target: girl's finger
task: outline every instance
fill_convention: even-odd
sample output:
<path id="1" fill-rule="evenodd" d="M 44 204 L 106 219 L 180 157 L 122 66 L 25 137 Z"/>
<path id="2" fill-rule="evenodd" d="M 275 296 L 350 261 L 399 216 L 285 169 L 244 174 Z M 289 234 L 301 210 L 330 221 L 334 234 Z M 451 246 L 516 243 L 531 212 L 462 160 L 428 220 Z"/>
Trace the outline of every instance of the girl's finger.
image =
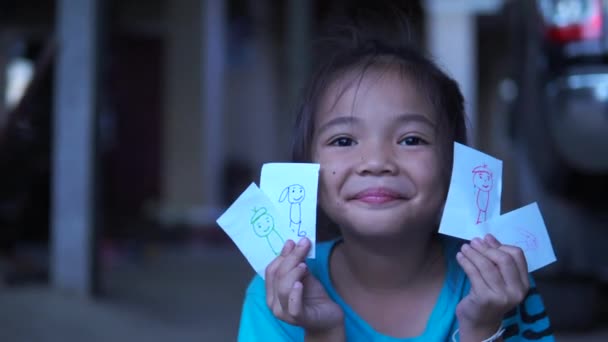
<path id="1" fill-rule="evenodd" d="M 502 245 L 499 249 L 511 255 L 514 261 L 517 265 L 519 277 L 527 289 L 529 286 L 529 277 L 527 263 L 523 250 L 519 247 L 507 245 Z"/>
<path id="2" fill-rule="evenodd" d="M 494 291 L 499 291 L 499 289 L 504 287 L 505 281 L 495 263 L 486 256 L 485 254 L 491 247 L 481 239 L 476 238 L 471 241 L 471 249 L 467 255 L 472 262 L 476 265 L 484 279 L 490 288 L 494 289 Z"/>
<path id="3" fill-rule="evenodd" d="M 283 260 L 294 248 L 295 244 L 292 240 L 288 240 L 283 247 L 280 255 L 275 258 L 267 267 L 265 271 L 265 281 L 266 299 L 268 307 L 272 307 L 275 296 L 275 276 L 277 271 Z"/>
<path id="4" fill-rule="evenodd" d="M 305 237 L 300 239 L 291 252 L 287 254 L 278 269 L 276 273 L 280 276 L 288 272 L 294 268 L 299 264 L 304 261 L 311 247 L 311 241 Z"/>
<path id="5" fill-rule="evenodd" d="M 302 303 L 303 299 L 303 283 L 300 281 L 296 281 L 293 285 L 291 290 L 289 294 L 288 304 L 287 306 L 289 315 L 296 318 L 302 315 L 303 305 Z"/>
<path id="6" fill-rule="evenodd" d="M 499 242 L 492 234 L 487 234 L 485 237 L 485 241 L 489 243 L 492 247 L 499 248 L 512 255 L 514 259 L 518 266 L 522 283 L 529 287 L 529 278 L 526 258 L 521 248 L 514 246 L 504 245 Z"/>
<path id="7" fill-rule="evenodd" d="M 507 292 L 511 295 L 516 298 L 522 297 L 527 291 L 527 287 L 521 278 L 517 263 L 515 261 L 512 255 L 500 249 L 494 248 L 489 248 L 484 253 L 498 268 L 505 283 Z"/>
<path id="8" fill-rule="evenodd" d="M 472 288 L 481 291 L 490 291 L 489 287 L 481 275 L 480 271 L 470 259 L 462 252 L 467 249 L 472 249 L 466 244 L 464 244 L 461 251 L 456 254 L 457 261 L 464 271 L 468 277 Z"/>
<path id="9" fill-rule="evenodd" d="M 301 282 L 307 272 L 307 268 L 306 264 L 302 262 L 282 277 L 277 285 L 277 296 L 282 308 L 287 309 L 288 307 L 290 298 L 289 297 L 295 283 L 297 282 Z"/>
<path id="10" fill-rule="evenodd" d="M 484 241 L 494 248 L 498 248 L 503 245 L 491 234 L 486 234 L 484 238 Z"/>
<path id="11" fill-rule="evenodd" d="M 275 294 L 275 285 L 274 278 L 279 265 L 282 260 L 280 256 L 272 261 L 267 267 L 265 271 L 265 280 L 266 300 L 268 307 L 272 307 L 274 302 Z"/>

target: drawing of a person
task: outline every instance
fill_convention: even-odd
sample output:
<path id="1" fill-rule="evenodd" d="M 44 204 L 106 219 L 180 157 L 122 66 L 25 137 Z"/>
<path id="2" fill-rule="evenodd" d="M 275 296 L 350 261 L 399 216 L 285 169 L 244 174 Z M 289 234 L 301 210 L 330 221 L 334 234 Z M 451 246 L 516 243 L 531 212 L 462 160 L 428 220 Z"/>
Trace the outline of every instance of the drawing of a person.
<path id="1" fill-rule="evenodd" d="M 483 164 L 474 168 L 472 171 L 473 173 L 473 183 L 476 190 L 476 202 L 478 209 L 478 215 L 476 223 L 478 224 L 482 222 L 486 221 L 486 216 L 489 203 L 490 193 L 493 186 L 493 175 L 491 171 L 487 166 L 488 165 Z"/>
<path id="2" fill-rule="evenodd" d="M 275 230 L 274 219 L 267 211 L 266 207 L 261 207 L 257 209 L 254 207 L 253 212 L 250 222 L 256 235 L 262 238 L 265 238 L 268 243 L 274 254 L 278 256 L 284 244 L 284 240 L 279 233 Z"/>
<path id="3" fill-rule="evenodd" d="M 279 202 L 288 201 L 290 205 L 290 211 L 289 215 L 290 219 L 289 225 L 292 231 L 297 233 L 297 235 L 301 237 L 306 236 L 306 231 L 301 229 L 302 219 L 301 208 L 301 204 L 305 197 L 305 190 L 303 186 L 298 184 L 293 184 L 284 188 L 280 196 Z"/>

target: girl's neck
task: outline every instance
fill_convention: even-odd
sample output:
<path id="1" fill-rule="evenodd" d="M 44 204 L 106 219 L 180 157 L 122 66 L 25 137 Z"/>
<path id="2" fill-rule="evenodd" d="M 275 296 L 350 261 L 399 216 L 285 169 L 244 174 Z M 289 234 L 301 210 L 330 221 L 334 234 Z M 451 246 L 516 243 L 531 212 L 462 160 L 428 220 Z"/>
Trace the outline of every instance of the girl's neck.
<path id="1" fill-rule="evenodd" d="M 425 283 L 432 277 L 437 276 L 437 270 L 443 271 L 443 259 L 442 247 L 439 240 L 435 234 L 431 234 L 416 238 L 411 235 L 400 239 L 395 238 L 371 241 L 367 238 L 351 236 L 343 236 L 343 243 L 336 248 L 332 262 L 333 269 L 332 275 L 349 284 L 371 293 L 384 294 L 406 290 Z"/>

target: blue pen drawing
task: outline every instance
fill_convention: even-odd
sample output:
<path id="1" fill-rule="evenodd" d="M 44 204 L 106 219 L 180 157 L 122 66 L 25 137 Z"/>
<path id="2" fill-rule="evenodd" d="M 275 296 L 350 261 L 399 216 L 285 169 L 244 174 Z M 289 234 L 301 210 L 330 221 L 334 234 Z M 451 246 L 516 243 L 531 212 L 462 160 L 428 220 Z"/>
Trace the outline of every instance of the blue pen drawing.
<path id="1" fill-rule="evenodd" d="M 284 188 L 279 198 L 279 202 L 283 202 L 287 200 L 290 206 L 290 210 L 289 215 L 290 221 L 289 226 L 293 232 L 297 232 L 297 235 L 301 237 L 306 236 L 306 231 L 301 229 L 302 219 L 301 208 L 301 204 L 305 197 L 305 190 L 303 186 L 299 184 L 293 184 Z"/>

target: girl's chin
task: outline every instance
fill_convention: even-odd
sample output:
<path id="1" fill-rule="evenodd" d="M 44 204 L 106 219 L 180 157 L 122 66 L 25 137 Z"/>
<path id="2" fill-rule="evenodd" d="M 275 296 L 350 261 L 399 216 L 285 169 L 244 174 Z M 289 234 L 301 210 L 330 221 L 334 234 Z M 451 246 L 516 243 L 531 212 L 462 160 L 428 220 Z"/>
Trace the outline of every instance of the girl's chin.
<path id="1" fill-rule="evenodd" d="M 410 239 L 416 235 L 425 234 L 433 234 L 437 229 L 436 220 L 425 220 L 423 221 L 418 218 L 403 218 L 398 220 L 392 219 L 375 219 L 367 217 L 355 220 L 351 220 L 341 225 L 341 229 L 344 235 L 355 235 L 365 237 L 376 237 L 381 238 L 385 237 L 394 238 L 405 237 Z"/>
<path id="2" fill-rule="evenodd" d="M 378 231 L 350 231 L 348 232 L 343 232 L 342 236 L 345 241 L 355 242 L 356 245 L 370 247 L 388 248 L 395 245 L 404 246 L 413 241 L 420 241 L 417 239 L 412 239 L 411 235 L 404 232 Z"/>
<path id="3" fill-rule="evenodd" d="M 344 235 L 355 235 L 363 237 L 373 237 L 382 238 L 380 237 L 396 238 L 401 236 L 406 237 L 412 233 L 407 226 L 403 225 L 398 226 L 396 225 L 385 226 L 377 224 L 364 225 L 359 222 L 356 226 L 344 227 L 342 230 Z"/>

